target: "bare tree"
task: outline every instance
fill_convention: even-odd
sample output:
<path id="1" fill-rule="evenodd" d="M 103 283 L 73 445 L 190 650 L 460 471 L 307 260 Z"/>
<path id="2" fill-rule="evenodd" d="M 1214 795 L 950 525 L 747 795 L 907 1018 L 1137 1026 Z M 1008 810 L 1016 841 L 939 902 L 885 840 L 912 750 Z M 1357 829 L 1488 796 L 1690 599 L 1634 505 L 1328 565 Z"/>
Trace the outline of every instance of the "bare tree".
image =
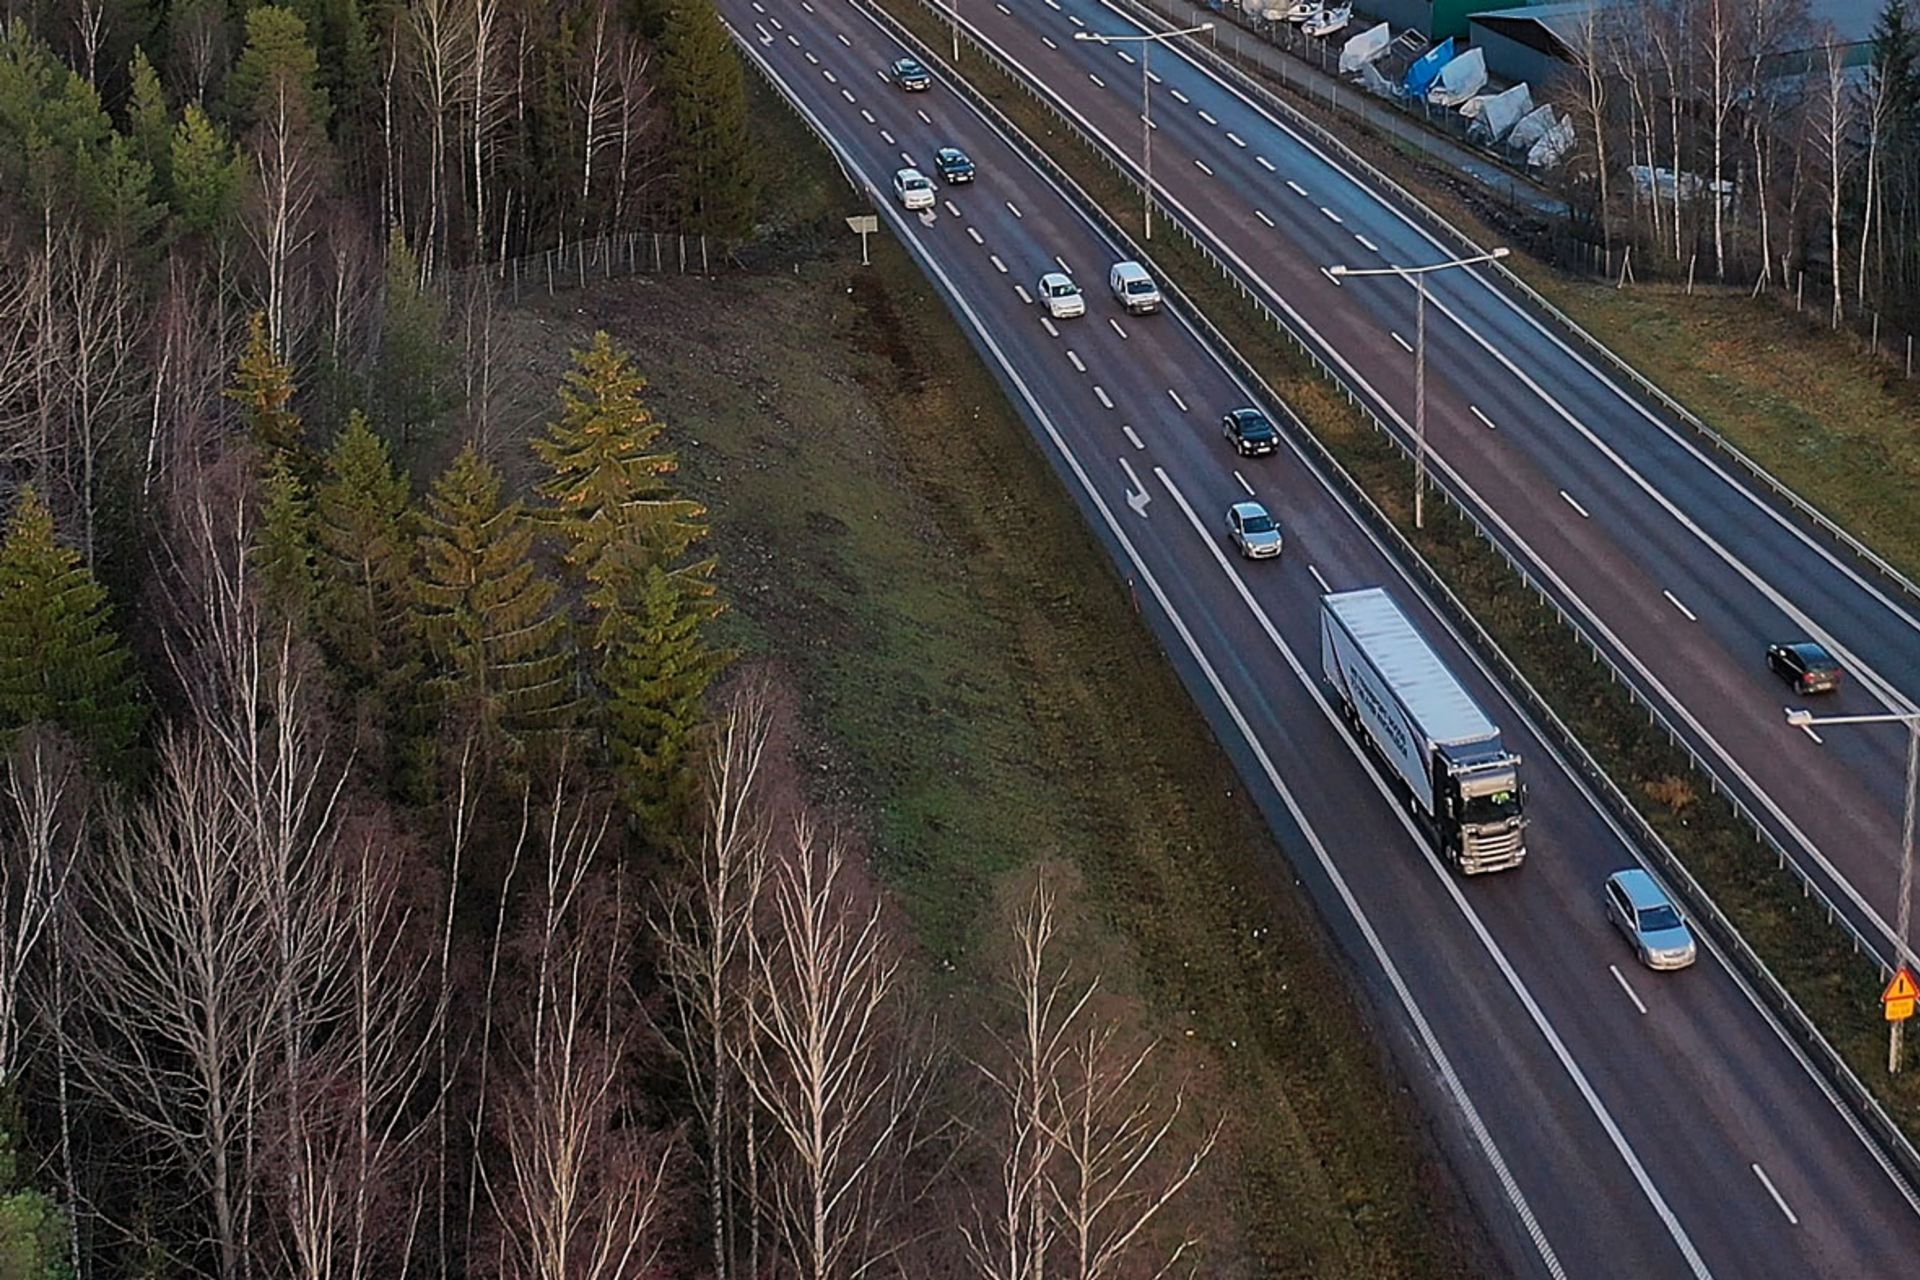
<path id="1" fill-rule="evenodd" d="M 426 171 L 428 189 L 426 234 L 421 239 L 420 265 L 423 277 L 433 273 L 446 249 L 450 219 L 446 211 L 445 177 L 449 164 L 448 130 L 463 109 L 462 99 L 472 86 L 471 69 L 476 57 L 475 9 L 469 0 L 412 0 L 410 7 L 411 23 L 418 63 L 416 87 L 426 114 L 429 138 Z"/>
<path id="2" fill-rule="evenodd" d="M 1582 10 L 1572 31 L 1568 51 L 1573 69 L 1563 96 L 1566 111 L 1578 122 L 1575 133 L 1590 147 L 1603 248 L 1610 252 L 1613 240 L 1610 204 L 1610 156 L 1608 142 L 1613 125 L 1612 76 L 1610 64 L 1612 38 L 1607 28 L 1611 11 L 1596 5 Z"/>
<path id="3" fill-rule="evenodd" d="M 572 96 L 580 116 L 581 138 L 581 180 L 578 236 L 584 238 L 594 183 L 596 163 L 600 153 L 616 141 L 613 136 L 622 118 L 623 106 L 619 73 L 619 32 L 609 31 L 611 0 L 586 0 L 591 11 L 589 28 L 581 35 L 572 70 Z"/>
<path id="4" fill-rule="evenodd" d="M 58 911 L 76 853 L 84 841 L 88 812 L 73 762 L 45 731 L 32 731 L 19 742 L 6 760 L 4 844 L 0 844 L 0 1089 L 12 1085 L 21 1065 L 21 1031 L 25 1020 L 24 985 L 31 964 Z"/>
<path id="5" fill-rule="evenodd" d="M 472 251 L 475 262 L 486 260 L 489 244 L 487 208 L 487 190 L 490 180 L 491 137 L 506 98 L 499 71 L 500 0 L 471 0 L 472 55 L 468 62 L 469 82 L 465 95 L 469 113 L 468 126 L 471 155 L 471 189 L 473 193 Z"/>
<path id="6" fill-rule="evenodd" d="M 677 1045 L 704 1136 L 709 1224 L 716 1279 L 723 1280 L 734 1273 L 735 1195 L 731 1166 L 746 1124 L 740 1114 L 739 1066 L 746 1054 L 749 943 L 762 898 L 767 862 L 767 832 L 759 781 L 772 723 L 766 686 L 750 683 L 736 689 L 725 704 L 708 760 L 705 821 L 688 875 L 670 891 L 654 929 L 677 1020 Z"/>
<path id="7" fill-rule="evenodd" d="M 1716 278 L 1726 279 L 1725 200 L 1722 195 L 1725 170 L 1725 154 L 1729 123 L 1743 87 L 1736 73 L 1743 33 L 1738 23 L 1742 12 L 1736 0 L 1703 0 L 1697 29 L 1708 73 L 1707 100 L 1712 152 L 1710 197 L 1713 205 L 1713 232 Z"/>
<path id="8" fill-rule="evenodd" d="M 1814 88 L 1814 135 L 1822 163 L 1828 214 L 1828 251 L 1831 279 L 1831 325 L 1837 329 L 1844 318 L 1843 263 L 1841 233 L 1846 181 L 1854 161 L 1851 136 L 1855 123 L 1855 108 L 1846 63 L 1846 50 L 1830 25 L 1821 36 L 1821 74 Z"/>
<path id="9" fill-rule="evenodd" d="M 296 259 L 315 235 L 311 215 L 319 193 L 321 157 L 317 153 L 312 122 L 306 119 L 298 90 L 289 75 L 278 75 L 272 81 L 270 97 L 251 138 L 254 184 L 247 232 L 262 263 L 265 280 L 264 307 L 270 333 L 282 350 L 291 350 L 294 337 L 287 328 L 296 302 Z"/>
<path id="10" fill-rule="evenodd" d="M 137 381 L 142 324 L 123 257 L 106 241 L 86 241 L 71 230 L 58 236 L 49 252 L 47 280 L 56 297 L 48 314 L 58 318 L 50 334 L 56 366 L 57 410 L 63 426 L 57 442 L 64 491 L 79 519 L 82 547 L 90 565 L 94 562 L 99 488 L 106 458 L 116 444 L 125 445 L 132 431 L 132 419 L 141 399 Z"/>

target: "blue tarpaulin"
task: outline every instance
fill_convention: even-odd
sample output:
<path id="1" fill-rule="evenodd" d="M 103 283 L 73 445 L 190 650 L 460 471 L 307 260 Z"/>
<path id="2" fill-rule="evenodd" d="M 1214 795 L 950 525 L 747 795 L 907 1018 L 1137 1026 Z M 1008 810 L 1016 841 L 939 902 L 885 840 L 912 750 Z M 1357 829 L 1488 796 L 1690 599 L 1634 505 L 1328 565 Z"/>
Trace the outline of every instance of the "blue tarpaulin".
<path id="1" fill-rule="evenodd" d="M 1409 66 L 1403 83 L 1405 91 L 1409 96 L 1424 97 L 1443 68 L 1455 55 L 1454 38 L 1450 36 L 1429 50 Z"/>

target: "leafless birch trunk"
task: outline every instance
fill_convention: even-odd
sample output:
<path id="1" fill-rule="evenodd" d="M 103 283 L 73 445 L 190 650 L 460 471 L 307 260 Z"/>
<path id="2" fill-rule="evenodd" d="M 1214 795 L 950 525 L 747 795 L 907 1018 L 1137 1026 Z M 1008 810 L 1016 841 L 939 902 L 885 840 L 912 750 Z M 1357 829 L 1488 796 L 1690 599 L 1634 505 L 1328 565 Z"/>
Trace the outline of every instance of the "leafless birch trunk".
<path id="1" fill-rule="evenodd" d="M 1844 317 L 1844 295 L 1841 232 L 1846 178 L 1852 166 L 1851 133 L 1855 122 L 1853 101 L 1845 63 L 1846 50 L 1830 26 L 1824 34 L 1821 47 L 1823 73 L 1814 88 L 1817 117 L 1817 139 L 1822 155 L 1827 199 L 1831 285 L 1831 326 L 1837 330 Z"/>
<path id="2" fill-rule="evenodd" d="M 265 278 L 264 310 L 267 315 L 270 333 L 281 350 L 292 350 L 294 343 L 288 327 L 295 300 L 295 259 L 314 235 L 309 217 L 317 196 L 316 158 L 312 155 L 307 122 L 300 119 L 292 84 L 287 76 L 280 76 L 268 107 L 255 130 L 252 148 L 256 185 L 253 215 L 247 223 L 248 234 L 262 262 Z"/>
<path id="3" fill-rule="evenodd" d="M 0 1089 L 13 1085 L 23 1058 L 21 1034 L 28 1013 L 24 1001 L 24 984 L 39 949 L 62 905 L 70 869 L 84 840 L 89 813 L 72 764 L 46 733 L 35 730 L 18 743 L 6 762 L 5 785 L 4 844 L 0 844 L 0 1010 Z"/>

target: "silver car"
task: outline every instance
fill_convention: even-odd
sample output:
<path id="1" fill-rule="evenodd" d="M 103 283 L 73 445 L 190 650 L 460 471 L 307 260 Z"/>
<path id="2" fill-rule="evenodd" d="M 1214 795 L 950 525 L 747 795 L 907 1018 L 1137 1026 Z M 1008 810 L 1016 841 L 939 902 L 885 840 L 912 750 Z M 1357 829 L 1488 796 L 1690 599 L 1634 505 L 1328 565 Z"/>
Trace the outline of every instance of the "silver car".
<path id="1" fill-rule="evenodd" d="M 1226 520 L 1229 540 L 1234 543 L 1243 557 L 1250 559 L 1277 557 L 1282 553 L 1283 539 L 1280 528 L 1263 506 L 1259 502 L 1243 501 L 1232 505 L 1228 510 Z"/>
<path id="2" fill-rule="evenodd" d="M 1696 962 L 1696 943 L 1683 917 L 1656 880 L 1646 870 L 1632 868 L 1615 872 L 1605 880 L 1603 894 L 1608 917 L 1634 947 L 1640 962 L 1654 970 L 1682 969 Z"/>

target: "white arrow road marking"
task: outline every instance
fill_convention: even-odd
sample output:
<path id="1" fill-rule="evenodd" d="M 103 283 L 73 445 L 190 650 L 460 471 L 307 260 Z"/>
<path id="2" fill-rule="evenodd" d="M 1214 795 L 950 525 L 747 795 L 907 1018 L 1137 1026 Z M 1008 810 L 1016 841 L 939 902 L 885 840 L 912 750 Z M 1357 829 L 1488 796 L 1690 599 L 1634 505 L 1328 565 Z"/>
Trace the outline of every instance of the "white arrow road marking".
<path id="1" fill-rule="evenodd" d="M 1799 1226 L 1799 1220 L 1782 1197 L 1764 1170 L 1758 1163 L 1753 1163 L 1751 1168 L 1790 1223 Z"/>
<path id="2" fill-rule="evenodd" d="M 923 226 L 930 228 L 936 224 L 937 218 L 935 212 L 931 209 L 924 209 L 919 212 L 918 217 Z"/>
<path id="3" fill-rule="evenodd" d="M 1648 1012 L 1645 1006 L 1616 966 L 1610 964 L 1608 968 L 1620 986 L 1641 1014 L 1644 1015 Z"/>
<path id="4" fill-rule="evenodd" d="M 1126 495 L 1128 503 L 1138 515 L 1144 518 L 1151 498 L 1126 459 L 1120 457 L 1119 462 L 1126 473 L 1131 487 Z"/>

